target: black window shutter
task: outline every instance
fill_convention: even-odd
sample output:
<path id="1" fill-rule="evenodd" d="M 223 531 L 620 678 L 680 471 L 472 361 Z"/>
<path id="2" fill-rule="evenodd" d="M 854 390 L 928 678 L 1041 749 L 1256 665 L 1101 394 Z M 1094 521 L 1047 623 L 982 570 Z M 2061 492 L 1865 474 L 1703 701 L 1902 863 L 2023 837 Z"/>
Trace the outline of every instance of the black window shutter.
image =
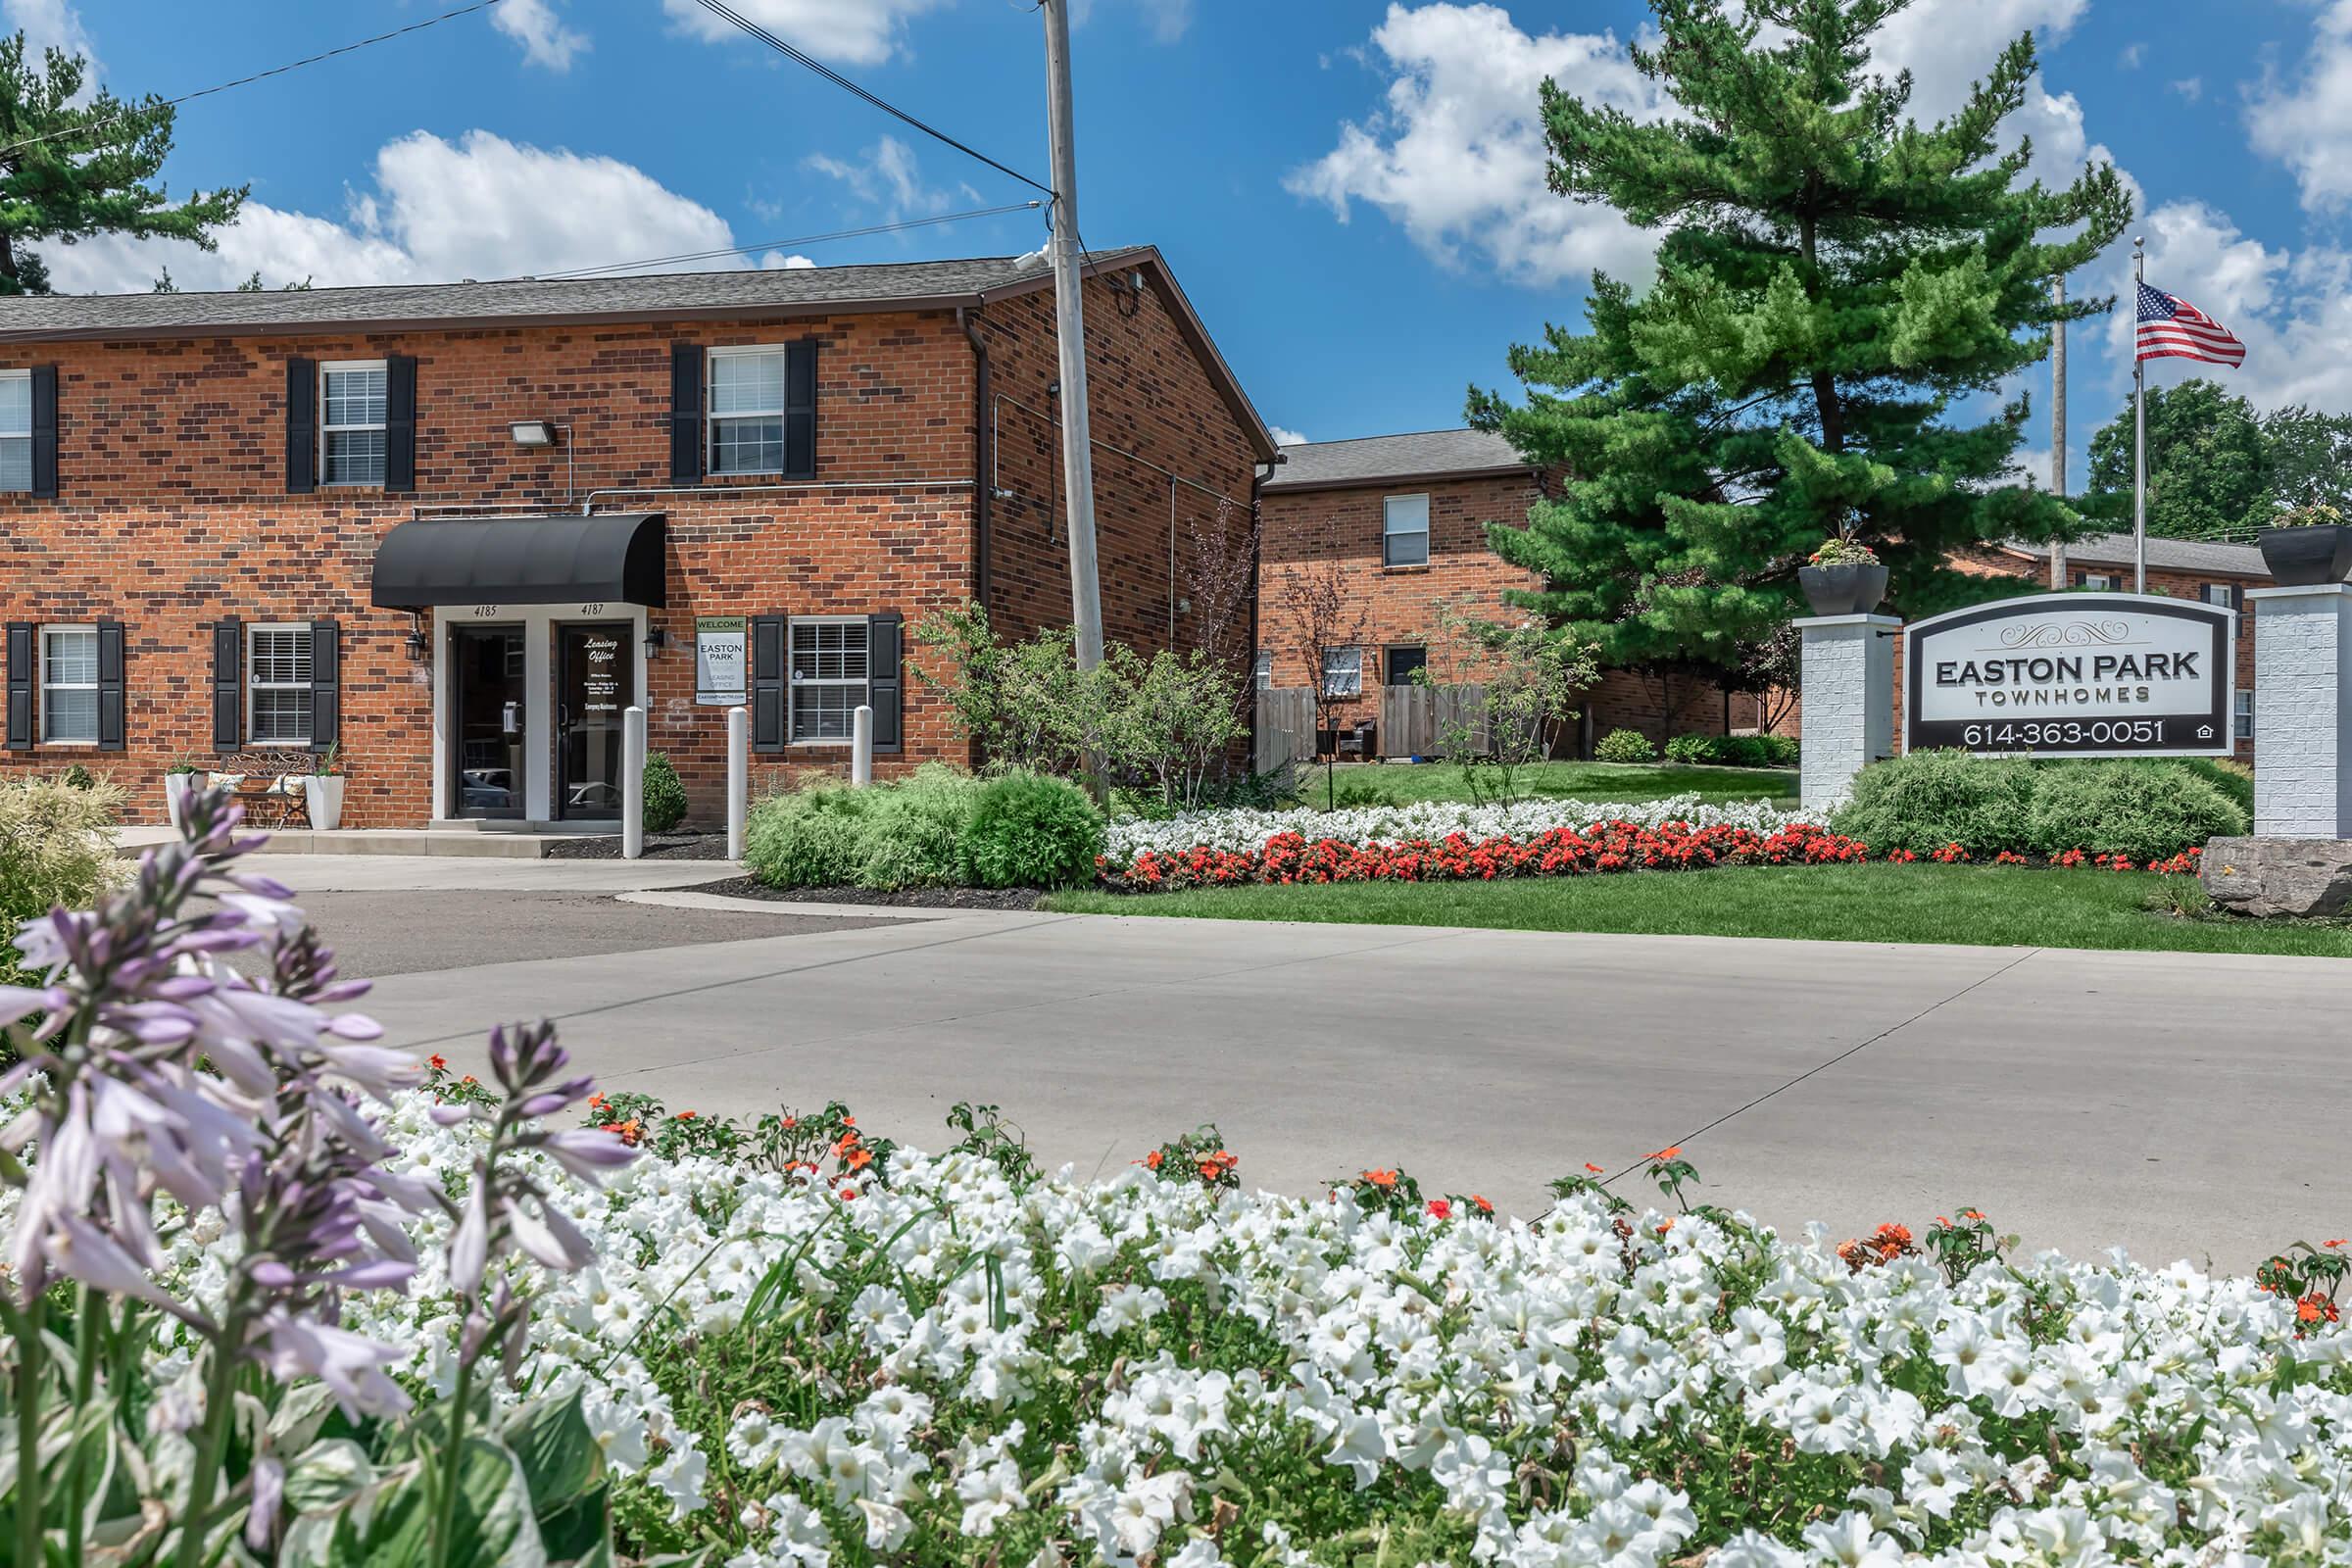
<path id="1" fill-rule="evenodd" d="M 339 624 L 332 618 L 311 621 L 312 694 L 311 751 L 320 754 L 337 744 L 339 736 Z"/>
<path id="2" fill-rule="evenodd" d="M 316 489 L 318 460 L 318 374 L 316 363 L 309 358 L 291 357 L 286 362 L 286 489 L 288 494 L 309 494 Z"/>
<path id="3" fill-rule="evenodd" d="M 2078 568 L 2071 572 L 2072 585 L 2079 587 L 2085 586 L 2087 582 L 2087 572 Z"/>
<path id="4" fill-rule="evenodd" d="M 670 458 L 670 476 L 673 482 L 698 482 L 704 475 L 704 436 L 705 422 L 704 370 L 706 351 L 698 344 L 675 342 L 672 346 L 672 387 Z"/>
<path id="5" fill-rule="evenodd" d="M 10 750 L 28 750 L 32 747 L 35 667 L 35 626 L 28 622 L 13 622 L 7 624 L 6 637 L 7 692 L 6 748 Z"/>
<path id="6" fill-rule="evenodd" d="M 2244 609 L 2244 601 L 2245 589 L 2242 584 L 2233 584 L 2230 589 L 2231 599 L 2231 608 L 2236 611 L 2242 612 Z"/>
<path id="7" fill-rule="evenodd" d="M 416 362 L 413 356 L 387 355 L 386 360 L 386 452 L 383 489 L 387 492 L 411 493 L 416 487 Z"/>
<path id="8" fill-rule="evenodd" d="M 231 752 L 241 747 L 243 629 L 241 621 L 232 618 L 217 622 L 214 629 L 213 704 L 213 745 L 217 751 Z"/>
<path id="9" fill-rule="evenodd" d="M 34 497 L 53 498 L 58 494 L 58 367 L 50 365 L 32 367 L 29 377 L 31 408 L 31 493 Z"/>
<path id="10" fill-rule="evenodd" d="M 900 752 L 903 744 L 903 619 L 899 612 L 878 612 L 868 616 L 868 704 L 873 709 L 872 735 L 876 752 Z"/>
<path id="11" fill-rule="evenodd" d="M 751 617 L 751 650 L 752 742 L 754 751 L 768 753 L 784 752 L 787 743 L 786 683 L 786 654 L 787 618 L 779 614 Z"/>
<path id="12" fill-rule="evenodd" d="M 808 339 L 790 344 L 787 353 L 784 427 L 784 479 L 811 479 L 816 474 L 817 340 Z"/>
<path id="13" fill-rule="evenodd" d="M 120 752 L 125 749 L 125 711 L 124 628 L 120 621 L 101 619 L 96 624 L 97 643 L 98 713 L 97 745 L 99 750 Z"/>

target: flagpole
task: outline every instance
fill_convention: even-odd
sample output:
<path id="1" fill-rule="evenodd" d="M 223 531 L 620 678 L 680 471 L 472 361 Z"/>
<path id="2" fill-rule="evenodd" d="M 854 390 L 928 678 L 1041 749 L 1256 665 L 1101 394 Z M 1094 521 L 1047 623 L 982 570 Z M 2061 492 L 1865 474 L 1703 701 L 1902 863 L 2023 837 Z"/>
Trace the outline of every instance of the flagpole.
<path id="1" fill-rule="evenodd" d="M 2134 594 L 2146 593 L 2145 469 L 2145 363 L 2134 348 Z M 2137 286 L 2144 283 L 2144 236 L 2135 236 L 2133 253 L 2135 285 L 2134 318 L 2138 313 Z"/>

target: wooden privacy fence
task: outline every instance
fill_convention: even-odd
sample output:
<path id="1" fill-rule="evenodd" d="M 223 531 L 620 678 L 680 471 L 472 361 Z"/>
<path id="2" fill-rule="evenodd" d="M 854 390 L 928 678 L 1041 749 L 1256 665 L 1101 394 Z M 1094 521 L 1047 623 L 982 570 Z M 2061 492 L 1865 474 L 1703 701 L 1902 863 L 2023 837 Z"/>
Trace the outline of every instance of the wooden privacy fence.
<path id="1" fill-rule="evenodd" d="M 1486 692 L 1482 684 L 1459 684 L 1443 686 L 1397 685 L 1379 687 L 1376 712 L 1367 712 L 1361 705 L 1350 704 L 1340 715 L 1344 727 L 1365 716 L 1376 719 L 1376 756 L 1393 759 L 1439 756 L 1448 730 L 1458 724 L 1481 725 Z M 1259 688 L 1256 693 L 1256 735 L 1253 764 L 1258 772 L 1270 772 L 1289 763 L 1310 763 L 1319 753 L 1313 691 L 1302 688 Z"/>

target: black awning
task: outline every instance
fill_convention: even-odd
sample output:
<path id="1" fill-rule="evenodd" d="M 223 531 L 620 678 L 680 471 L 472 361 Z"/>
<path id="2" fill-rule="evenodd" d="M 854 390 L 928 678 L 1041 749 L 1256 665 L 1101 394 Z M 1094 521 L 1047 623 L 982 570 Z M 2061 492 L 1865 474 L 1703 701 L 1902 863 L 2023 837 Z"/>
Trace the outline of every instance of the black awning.
<path id="1" fill-rule="evenodd" d="M 373 563 L 370 602 L 376 607 L 409 608 L 456 604 L 624 603 L 662 609 L 665 603 L 665 519 L 660 513 L 411 520 L 397 526 L 378 544 Z"/>

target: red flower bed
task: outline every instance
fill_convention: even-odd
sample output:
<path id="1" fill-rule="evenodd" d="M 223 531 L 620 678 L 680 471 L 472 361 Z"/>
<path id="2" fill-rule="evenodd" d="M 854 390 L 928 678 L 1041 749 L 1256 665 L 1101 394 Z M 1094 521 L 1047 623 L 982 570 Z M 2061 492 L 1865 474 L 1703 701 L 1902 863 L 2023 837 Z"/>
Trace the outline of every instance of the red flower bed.
<path id="1" fill-rule="evenodd" d="M 1726 824 L 1697 829 L 1677 821 L 1650 828 L 1619 820 L 1581 830 L 1558 828 L 1523 840 L 1501 837 L 1476 841 L 1457 833 L 1442 839 L 1359 844 L 1334 839 L 1309 840 L 1293 831 L 1272 836 L 1257 851 L 1238 852 L 1200 847 L 1178 853 L 1144 852 L 1124 871 L 1098 861 L 1102 884 L 1117 891 L 1150 892 L 1259 884 L 1454 881 L 1755 865 L 1858 863 L 1873 859 L 1866 843 L 1808 824 L 1794 824 L 1768 834 Z M 2130 870 L 2137 868 L 2128 858 L 2076 850 L 2049 858 L 2049 866 Z M 2201 851 L 2193 848 L 2144 866 L 2162 873 L 2195 874 Z M 1940 863 L 1967 863 L 1974 858 L 1961 846 L 1951 845 L 1931 857 Z M 1899 849 L 1876 858 L 1907 864 L 1920 857 Z M 1992 858 L 1996 865 L 2025 865 L 2025 858 L 2006 851 Z"/>

